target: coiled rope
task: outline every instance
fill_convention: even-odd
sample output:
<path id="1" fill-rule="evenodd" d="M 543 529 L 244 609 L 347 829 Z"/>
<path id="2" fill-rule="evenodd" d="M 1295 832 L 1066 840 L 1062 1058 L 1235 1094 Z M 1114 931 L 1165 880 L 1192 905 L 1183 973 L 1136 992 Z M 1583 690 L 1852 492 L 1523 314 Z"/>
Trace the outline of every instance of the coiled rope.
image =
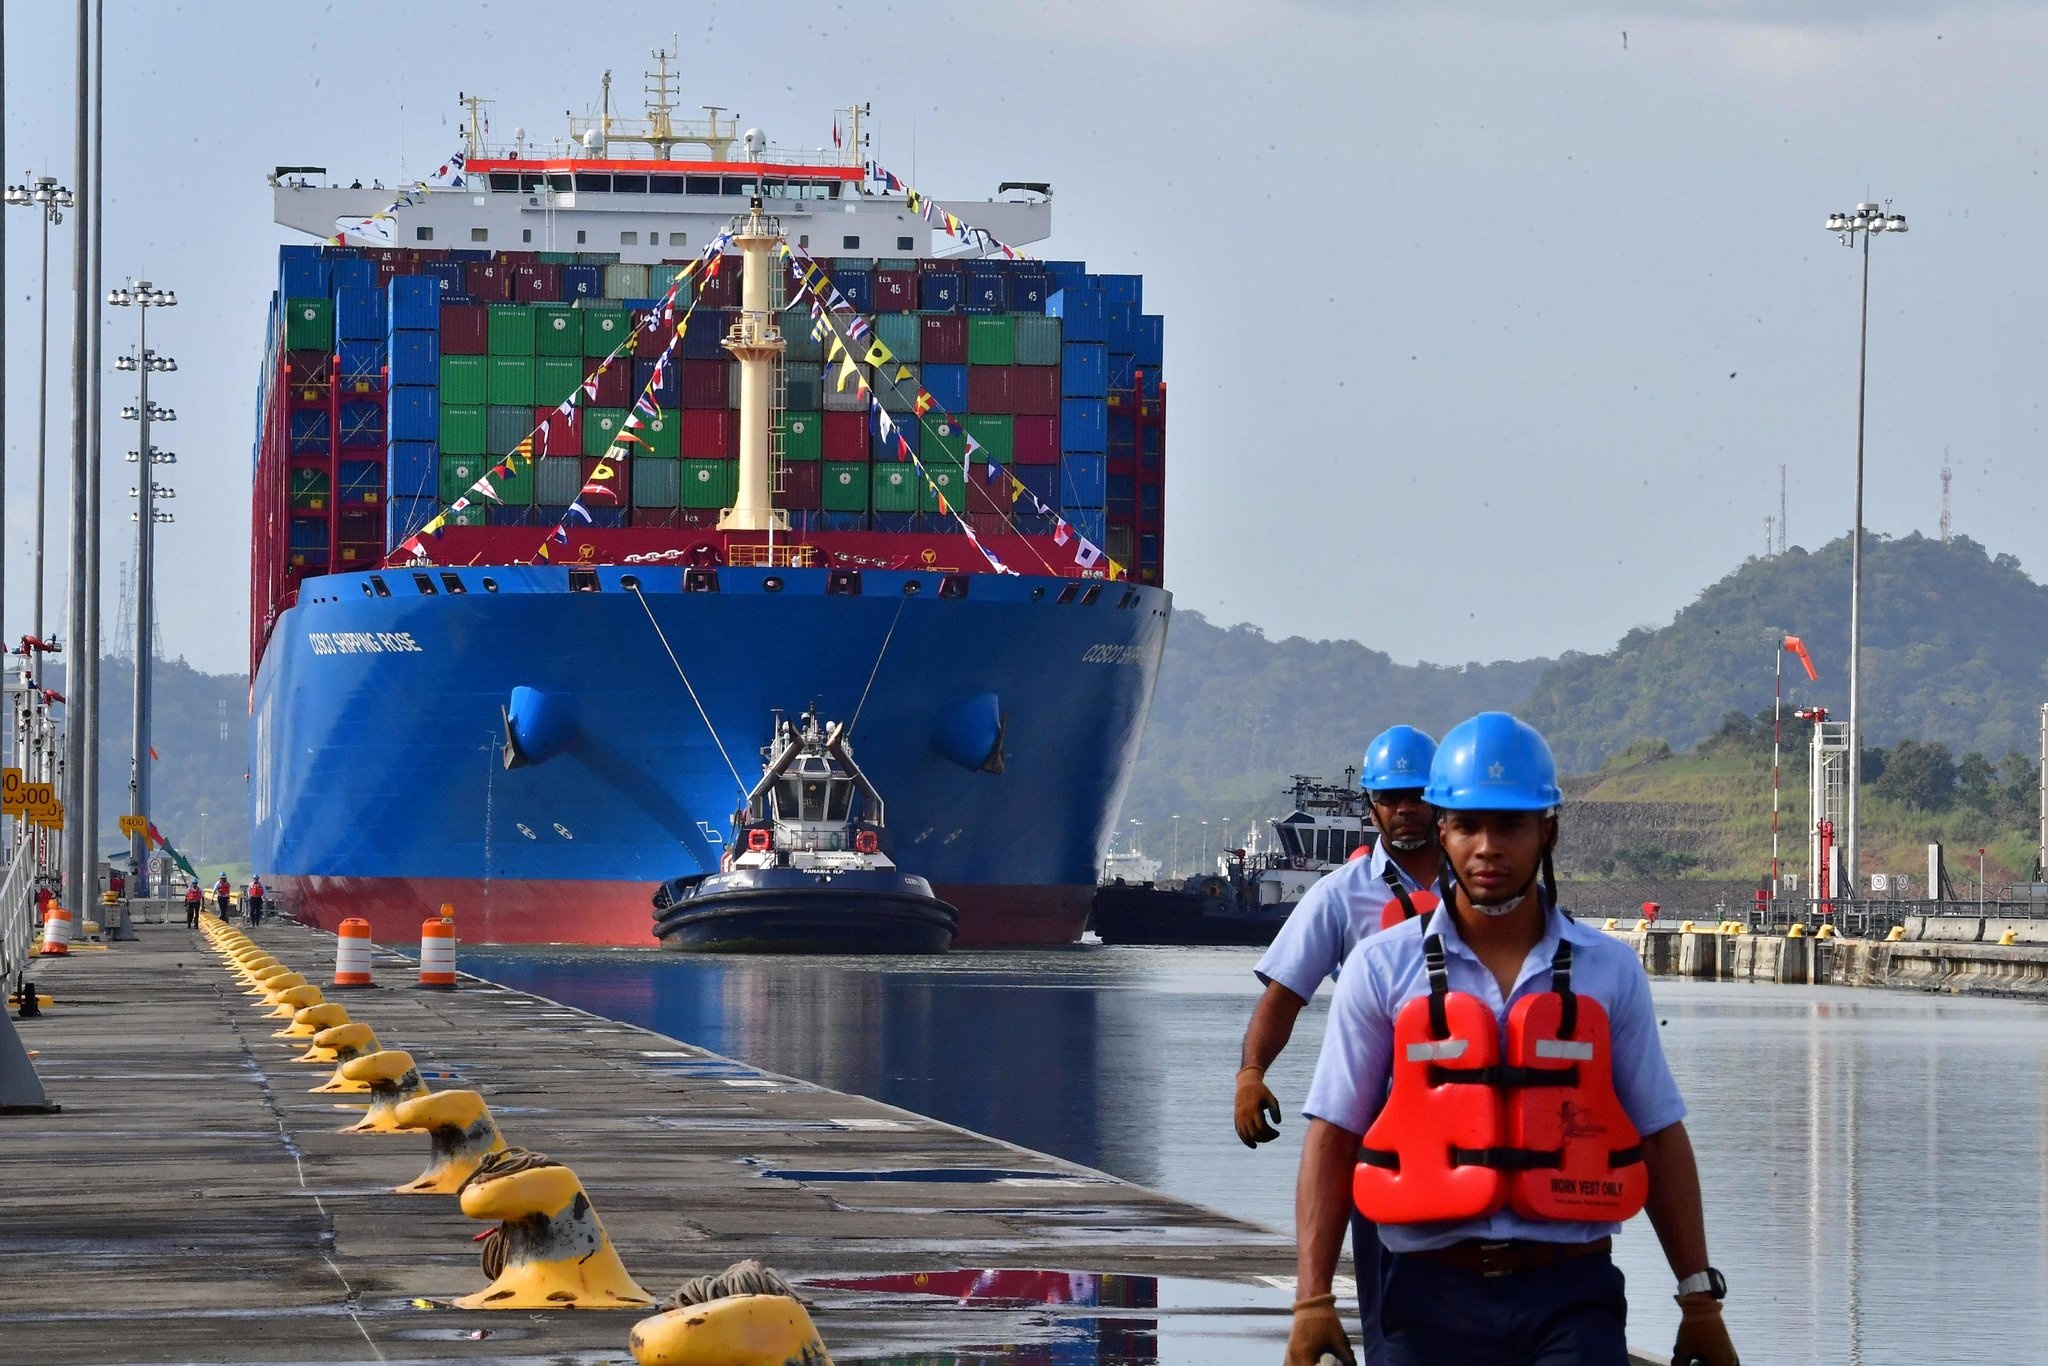
<path id="1" fill-rule="evenodd" d="M 509 1147 L 501 1151 L 488 1155 L 473 1173 L 464 1181 L 457 1194 L 467 1187 L 533 1170 L 563 1166 L 560 1162 L 540 1153 L 516 1147 Z M 485 1277 L 494 1282 L 504 1271 L 506 1259 L 505 1225 L 500 1223 L 483 1235 L 481 1254 L 481 1267 Z"/>

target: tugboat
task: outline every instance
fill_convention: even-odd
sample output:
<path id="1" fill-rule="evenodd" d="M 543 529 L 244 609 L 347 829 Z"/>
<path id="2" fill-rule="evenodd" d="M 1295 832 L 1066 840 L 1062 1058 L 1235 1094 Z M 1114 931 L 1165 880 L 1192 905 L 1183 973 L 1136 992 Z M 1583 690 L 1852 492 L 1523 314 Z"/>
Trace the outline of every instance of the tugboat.
<path id="1" fill-rule="evenodd" d="M 682 951 L 837 954 L 915 954 L 944 952 L 957 930 L 957 911 L 935 896 L 927 879 L 900 871 L 882 848 L 886 830 L 883 799 L 854 761 L 844 725 L 824 723 L 811 711 L 792 722 L 777 712 L 761 778 L 732 818 L 734 838 L 718 872 L 677 877 L 661 885 L 653 899 L 656 935 L 665 947 Z"/>
<path id="2" fill-rule="evenodd" d="M 1370 850 L 1376 834 L 1354 769 L 1346 769 L 1343 785 L 1332 785 L 1307 775 L 1294 775 L 1293 811 L 1272 821 L 1280 852 L 1263 854 L 1240 849 L 1226 851 L 1217 873 L 1190 876 L 1177 888 L 1131 883 L 1118 876 L 1096 889 L 1091 926 L 1105 944 L 1190 944 L 1262 946 L 1270 942 L 1311 885 L 1361 850 Z"/>

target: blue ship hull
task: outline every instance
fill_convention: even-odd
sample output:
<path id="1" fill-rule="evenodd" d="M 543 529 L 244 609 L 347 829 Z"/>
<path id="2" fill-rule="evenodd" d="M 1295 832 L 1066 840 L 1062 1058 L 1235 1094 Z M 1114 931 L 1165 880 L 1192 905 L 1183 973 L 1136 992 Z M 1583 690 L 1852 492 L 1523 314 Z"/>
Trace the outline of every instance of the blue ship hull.
<path id="1" fill-rule="evenodd" d="M 1079 934 L 1138 745 L 1168 627 L 1171 595 L 1139 584 L 977 574 L 961 598 L 942 595 L 940 574 L 867 570 L 858 595 L 830 594 L 825 569 L 720 569 L 717 592 L 684 592 L 684 570 L 671 566 L 599 566 L 592 591 L 571 591 L 569 569 L 525 566 L 343 574 L 310 580 L 273 629 L 252 689 L 251 799 L 256 868 L 318 925 L 360 915 L 384 942 L 416 940 L 421 921 L 452 903 L 462 939 L 482 943 L 564 942 L 652 946 L 651 891 L 670 877 L 717 870 L 732 811 L 755 777 L 774 708 L 852 718 L 858 759 L 886 799 L 896 861 L 960 911 L 959 946 L 1071 942 Z M 503 713 L 516 687 L 546 698 L 551 742 L 508 771 Z M 959 731 L 993 697 L 1001 719 L 1000 765 L 984 765 Z"/>

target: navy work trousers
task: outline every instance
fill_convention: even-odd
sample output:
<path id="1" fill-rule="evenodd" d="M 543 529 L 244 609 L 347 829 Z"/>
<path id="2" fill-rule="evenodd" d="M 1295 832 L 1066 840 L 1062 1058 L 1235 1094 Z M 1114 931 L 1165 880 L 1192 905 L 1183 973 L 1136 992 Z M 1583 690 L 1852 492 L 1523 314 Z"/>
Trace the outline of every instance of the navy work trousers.
<path id="1" fill-rule="evenodd" d="M 1351 1242 L 1360 1318 L 1360 1334 L 1355 1355 L 1360 1366 L 1389 1366 L 1388 1350 L 1381 1326 L 1381 1314 L 1385 1280 L 1392 1258 L 1380 1242 L 1375 1224 L 1353 1209 L 1351 1216 Z"/>
<path id="2" fill-rule="evenodd" d="M 1515 1274 L 1491 1277 L 1414 1256 L 1396 1256 L 1386 1283 L 1380 1321 L 1388 1343 L 1388 1366 L 1628 1366 L 1624 1274 L 1605 1256 L 1574 1258 Z"/>

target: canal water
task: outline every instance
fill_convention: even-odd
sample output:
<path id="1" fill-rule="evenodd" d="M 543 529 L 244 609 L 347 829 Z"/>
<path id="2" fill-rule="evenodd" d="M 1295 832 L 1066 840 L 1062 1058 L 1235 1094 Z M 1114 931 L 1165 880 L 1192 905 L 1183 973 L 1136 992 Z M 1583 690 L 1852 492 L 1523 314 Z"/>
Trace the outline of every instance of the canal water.
<path id="1" fill-rule="evenodd" d="M 1667 1052 L 1692 1110 L 1688 1123 L 1701 1160 L 1712 1254 L 1731 1282 L 1728 1316 L 1746 1360 L 1852 1366 L 2048 1359 L 2048 1009 L 2026 1004 L 1862 990 L 1660 981 L 1654 987 Z M 1290 1229 L 1300 1103 L 1323 1031 L 1323 999 L 1311 1005 L 1270 1080 L 1288 1110 L 1282 1141 L 1250 1153 L 1235 1139 L 1229 1112 L 1238 1041 L 1256 993 L 1252 950 L 1082 947 L 894 960 L 697 958 L 651 951 L 465 950 L 465 969 L 775 1071 L 901 1106 L 1283 1229 Z M 1676 1321 L 1666 1268 L 1645 1219 L 1630 1223 L 1616 1251 L 1631 1284 L 1631 1340 L 1667 1351 Z"/>

